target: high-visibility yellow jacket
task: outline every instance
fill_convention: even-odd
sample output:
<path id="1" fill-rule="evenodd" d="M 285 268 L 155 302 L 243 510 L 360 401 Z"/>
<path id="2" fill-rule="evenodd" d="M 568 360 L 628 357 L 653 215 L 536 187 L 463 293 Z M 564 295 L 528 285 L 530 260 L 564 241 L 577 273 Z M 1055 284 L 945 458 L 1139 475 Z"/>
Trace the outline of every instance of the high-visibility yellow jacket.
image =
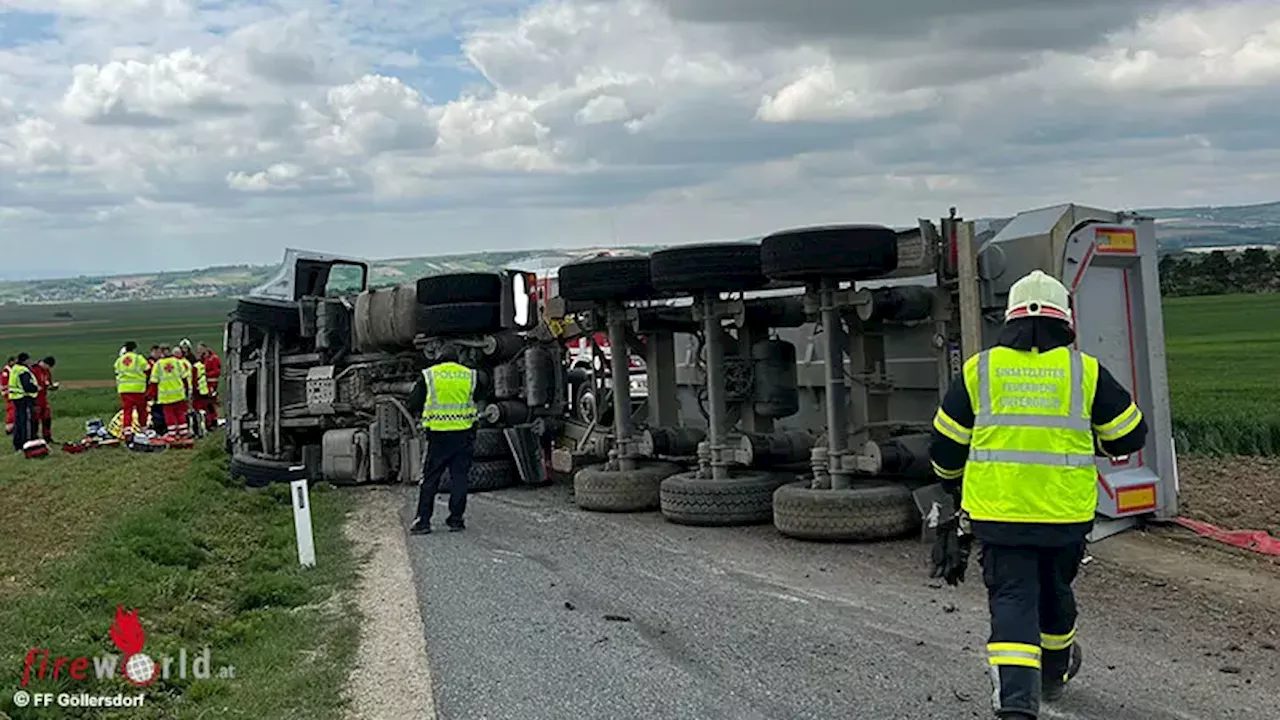
<path id="1" fill-rule="evenodd" d="M 179 365 L 182 369 L 182 377 L 185 391 L 189 396 L 192 390 L 193 372 L 193 363 L 185 357 L 178 358 Z"/>
<path id="2" fill-rule="evenodd" d="M 143 356 L 135 352 L 127 352 L 116 359 L 114 367 L 116 379 L 117 393 L 122 394 L 145 393 L 148 380 L 148 363 Z"/>
<path id="3" fill-rule="evenodd" d="M 953 403 L 951 392 L 935 416 L 934 471 L 944 481 L 963 479 L 961 505 L 973 520 L 983 522 L 1065 525 L 1092 522 L 1097 504 L 1097 476 L 1095 437 L 1103 444 L 1132 443 L 1129 438 L 1142 423 L 1142 415 L 1127 393 L 1107 375 L 1108 402 L 1096 403 L 1101 369 L 1096 358 L 1064 346 L 1041 352 L 999 346 L 969 358 L 957 388 L 965 399 Z M 948 460 L 950 452 L 939 454 L 948 447 L 962 448 L 965 459 L 962 469 Z"/>
<path id="4" fill-rule="evenodd" d="M 204 363 L 199 360 L 192 364 L 194 376 L 194 392 L 197 396 L 206 397 L 209 395 L 209 385 L 207 373 Z"/>
<path id="5" fill-rule="evenodd" d="M 8 387 L 8 399 L 15 402 L 29 397 L 34 397 L 37 393 L 31 393 L 26 390 L 21 382 L 24 375 L 29 375 L 34 382 L 34 377 L 29 368 L 23 365 L 15 363 L 9 370 Z"/>
<path id="6" fill-rule="evenodd" d="M 423 371 L 426 388 L 426 396 L 422 413 L 422 426 L 429 431 L 464 431 L 474 426 L 478 414 L 472 398 L 476 388 L 476 377 L 474 371 L 459 363 L 445 362 L 433 366 Z"/>
<path id="7" fill-rule="evenodd" d="M 180 402 L 186 399 L 186 383 L 184 379 L 184 371 L 178 359 L 170 356 L 156 361 L 152 368 L 150 381 L 157 386 L 156 403 L 164 405 Z"/>
<path id="8" fill-rule="evenodd" d="M 976 416 L 964 476 L 962 507 L 973 520 L 1045 523 L 1085 523 L 1094 517 L 1097 503 L 1097 473 L 1090 413 L 1097 385 L 1098 366 L 1097 359 L 1066 347 L 1042 353 L 999 347 L 975 355 L 964 365 L 965 381 Z"/>

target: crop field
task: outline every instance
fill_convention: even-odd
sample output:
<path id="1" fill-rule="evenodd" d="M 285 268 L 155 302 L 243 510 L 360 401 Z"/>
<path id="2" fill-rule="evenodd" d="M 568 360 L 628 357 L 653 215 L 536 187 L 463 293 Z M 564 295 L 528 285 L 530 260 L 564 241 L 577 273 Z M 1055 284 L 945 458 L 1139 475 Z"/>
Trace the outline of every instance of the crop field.
<path id="1" fill-rule="evenodd" d="M 1170 298 L 1165 301 L 1166 344 L 1178 452 L 1212 455 L 1280 455 L 1280 294 Z"/>
<path id="2" fill-rule="evenodd" d="M 1212 455 L 1280 455 L 1280 294 L 1170 298 L 1164 303 L 1169 372 L 1179 452 Z M 53 355 L 59 360 L 54 373 L 63 386 L 55 411 L 64 416 L 82 416 L 109 412 L 116 402 L 112 390 L 112 363 L 122 342 L 132 339 L 144 349 L 155 343 L 173 344 L 183 337 L 221 348 L 224 323 L 234 301 L 218 299 L 0 307 L 0 355 L 29 352 L 35 357 Z"/>
<path id="3" fill-rule="evenodd" d="M 56 358 L 55 377 L 66 389 L 113 386 L 112 365 L 119 349 L 125 341 L 134 340 L 143 354 L 153 344 L 175 344 L 184 337 L 195 343 L 203 341 L 220 351 L 223 341 L 223 327 L 235 301 L 223 299 L 182 300 L 54 305 L 0 305 L 0 355 L 8 356 L 27 351 L 34 359 L 52 355 Z"/>

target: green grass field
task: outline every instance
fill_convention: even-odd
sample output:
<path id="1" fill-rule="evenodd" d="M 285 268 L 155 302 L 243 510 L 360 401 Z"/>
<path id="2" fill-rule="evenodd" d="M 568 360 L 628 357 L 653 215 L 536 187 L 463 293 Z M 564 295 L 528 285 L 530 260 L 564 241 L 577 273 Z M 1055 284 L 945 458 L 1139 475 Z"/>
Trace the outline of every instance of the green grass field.
<path id="1" fill-rule="evenodd" d="M 1165 301 L 1166 348 L 1177 443 L 1179 453 L 1267 455 L 1280 455 L 1280 294 L 1172 298 Z"/>
<path id="2" fill-rule="evenodd" d="M 0 355 L 6 356 L 26 352 L 37 358 L 53 355 L 56 359 L 56 378 L 70 388 L 110 384 L 114 359 L 124 341 L 135 340 L 144 354 L 152 344 L 174 344 L 186 337 L 194 344 L 202 341 L 219 350 L 223 343 L 224 325 L 235 301 L 223 299 L 184 300 L 60 305 L 0 305 Z"/>
<path id="3" fill-rule="evenodd" d="M 348 494 L 317 485 L 311 496 L 318 566 L 303 570 L 297 561 L 289 488 L 286 484 L 252 491 L 229 479 L 219 433 L 190 450 L 173 449 L 157 454 L 140 454 L 119 448 L 100 448 L 77 456 L 56 452 L 43 460 L 24 460 L 20 454 L 0 452 L 0 630 L 0 679 L 10 691 L 18 688 L 29 649 L 46 648 L 52 658 L 118 655 L 107 632 L 118 605 L 137 610 L 146 635 L 144 650 L 159 662 L 186 647 L 191 655 L 209 647 L 213 670 L 233 666 L 234 677 L 180 678 L 177 669 L 147 688 L 144 708 L 123 710 L 14 708 L 11 692 L 0 695 L 0 718 L 329 718 L 343 718 L 342 692 L 358 639 L 359 618 L 346 591 L 354 584 L 357 561 L 341 529 L 353 498 Z M 131 686 L 120 676 L 74 680 L 65 677 L 31 681 L 28 692 L 131 693 Z M 56 420 L 55 435 L 74 435 L 82 418 Z"/>
<path id="4" fill-rule="evenodd" d="M 0 717 L 271 717 L 339 718 L 342 714 L 342 690 L 355 648 L 359 623 L 343 592 L 354 583 L 355 561 L 341 529 L 351 496 L 317 487 L 312 502 L 319 565 L 310 571 L 298 567 L 287 485 L 249 491 L 229 479 L 219 433 L 192 450 L 173 450 L 153 455 L 112 448 L 29 461 L 6 450 L 0 453 L 0 596 L 0 678 L 17 688 L 27 650 L 36 646 L 62 657 L 95 656 L 114 651 L 107 631 L 117 604 L 137 609 L 147 635 L 145 648 L 156 656 L 210 647 L 214 666 L 235 666 L 235 679 L 171 679 L 148 687 L 146 707 L 119 712 L 15 709 L 8 694 L 0 697 Z M 55 378 L 65 386 L 51 395 L 57 441 L 80 438 L 86 417 L 108 418 L 119 408 L 111 368 L 121 343 L 132 339 L 144 348 L 185 338 L 221 349 L 224 323 L 233 303 L 222 299 L 0 308 L 0 354 L 55 355 Z M 107 681 L 38 681 L 28 688 L 31 692 L 129 692 L 129 685 L 119 676 Z"/>

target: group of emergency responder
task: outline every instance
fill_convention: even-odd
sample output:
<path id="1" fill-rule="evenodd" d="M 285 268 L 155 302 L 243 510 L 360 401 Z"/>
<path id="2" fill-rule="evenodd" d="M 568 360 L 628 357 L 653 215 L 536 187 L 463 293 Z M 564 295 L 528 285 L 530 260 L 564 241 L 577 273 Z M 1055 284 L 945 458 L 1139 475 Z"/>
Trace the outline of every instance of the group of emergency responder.
<path id="1" fill-rule="evenodd" d="M 175 346 L 153 345 L 148 355 L 139 354 L 136 342 L 126 342 L 119 352 L 113 367 L 122 413 L 121 430 L 126 439 L 148 426 L 159 435 L 188 436 L 195 430 L 190 427 L 192 419 L 210 429 L 218 427 L 217 392 L 221 374 L 221 358 L 203 342 L 194 346 L 184 338 Z M 13 449 L 20 452 L 34 439 L 52 444 L 52 412 L 47 393 L 59 387 L 51 375 L 57 360 L 51 355 L 33 363 L 28 352 L 7 358 L 0 372 L 0 393 L 5 399 L 5 432 L 12 435 Z"/>
<path id="2" fill-rule="evenodd" d="M 5 433 L 12 435 L 14 451 L 22 451 L 27 443 L 37 438 L 52 443 L 52 412 L 48 397 L 49 391 L 57 389 L 58 385 L 53 379 L 52 372 L 57 360 L 51 355 L 32 363 L 30 354 L 24 352 L 7 358 L 0 372 L 0 393 L 5 399 Z"/>
<path id="3" fill-rule="evenodd" d="M 221 374 L 221 358 L 203 342 L 193 348 L 189 340 L 184 339 L 175 346 L 153 345 L 148 355 L 142 355 L 134 341 L 125 342 L 114 363 L 114 371 L 122 412 L 121 432 L 126 440 L 143 428 L 149 427 L 159 435 L 185 437 L 194 433 L 191 422 L 198 422 L 211 429 L 217 427 L 217 390 Z"/>

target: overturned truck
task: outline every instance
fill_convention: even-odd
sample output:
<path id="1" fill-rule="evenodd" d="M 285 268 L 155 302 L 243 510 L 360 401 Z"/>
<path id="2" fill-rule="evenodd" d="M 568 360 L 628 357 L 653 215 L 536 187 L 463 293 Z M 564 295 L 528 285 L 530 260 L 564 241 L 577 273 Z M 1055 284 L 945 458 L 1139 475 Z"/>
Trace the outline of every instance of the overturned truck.
<path id="1" fill-rule="evenodd" d="M 335 484 L 419 481 L 425 441 L 405 403 L 419 374 L 450 344 L 479 372 L 485 395 L 469 487 L 479 490 L 548 482 L 549 469 L 573 476 L 574 502 L 588 512 L 660 511 L 670 522 L 702 526 L 773 524 L 783 535 L 810 540 L 870 540 L 910 534 L 944 501 L 933 478 L 928 454 L 933 413 L 966 358 L 994 343 L 1011 284 L 1035 268 L 1056 276 L 1072 291 L 1078 349 L 1096 355 L 1131 392 L 1152 427 L 1146 449 L 1125 458 L 1098 457 L 1098 539 L 1147 519 L 1166 520 L 1177 515 L 1177 479 L 1167 387 L 1154 220 L 1070 204 L 1025 212 L 984 228 L 954 215 L 901 230 L 868 224 L 792 229 L 749 242 L 685 245 L 642 255 L 599 256 L 562 265 L 553 284 L 521 270 L 443 275 L 388 289 L 368 289 L 368 265 L 361 260 L 289 250 L 277 276 L 241 300 L 227 328 L 228 444 L 232 474 L 256 484 L 303 478 Z M 596 412 L 576 412 L 584 381 L 571 356 L 586 346 L 594 360 L 590 380 Z M 344 287 L 328 287 L 340 268 L 358 276 Z"/>
<path id="2" fill-rule="evenodd" d="M 705 244 L 666 248 L 646 257 L 599 257 L 560 267 L 558 292 L 544 307 L 553 330 L 566 340 L 607 332 L 612 347 L 627 347 L 646 358 L 647 396 L 639 407 L 617 396 L 611 428 L 567 417 L 552 461 L 556 469 L 574 473 L 575 501 L 584 510 L 624 512 L 658 509 L 671 522 L 705 526 L 773 523 L 783 535 L 812 540 L 867 540 L 909 534 L 942 502 L 928 458 L 932 418 L 941 396 L 968 357 L 994 343 L 1011 283 L 1036 268 L 1055 275 L 1073 292 L 1079 349 L 1097 356 L 1133 394 L 1153 429 L 1147 448 L 1131 457 L 1098 459 L 1099 516 L 1094 539 L 1123 530 L 1143 518 L 1168 519 L 1177 513 L 1177 486 L 1166 378 L 1154 222 L 1147 218 L 1069 204 L 1027 212 L 977 234 L 975 223 L 952 216 L 905 230 L 863 224 L 780 231 L 755 242 Z M 626 378 L 625 353 L 613 352 L 613 375 Z"/>
<path id="3" fill-rule="evenodd" d="M 563 376 L 553 342 L 538 333 L 539 321 L 532 299 L 532 277 L 520 272 L 464 273 L 423 278 L 414 283 L 383 289 L 368 288 L 368 263 L 359 259 L 290 250 L 276 276 L 238 301 L 226 329 L 225 349 L 228 383 L 226 438 L 231 474 L 255 485 L 303 479 L 343 485 L 375 482 L 412 483 L 419 480 L 424 450 L 420 421 L 406 405 L 417 379 L 447 345 L 455 347 L 466 364 L 477 369 L 485 398 L 469 485 L 475 490 L 499 489 L 521 481 L 536 484 L 547 481 L 541 450 L 557 434 L 564 400 L 554 391 Z M 345 286 L 334 282 L 337 273 L 349 276 Z"/>

